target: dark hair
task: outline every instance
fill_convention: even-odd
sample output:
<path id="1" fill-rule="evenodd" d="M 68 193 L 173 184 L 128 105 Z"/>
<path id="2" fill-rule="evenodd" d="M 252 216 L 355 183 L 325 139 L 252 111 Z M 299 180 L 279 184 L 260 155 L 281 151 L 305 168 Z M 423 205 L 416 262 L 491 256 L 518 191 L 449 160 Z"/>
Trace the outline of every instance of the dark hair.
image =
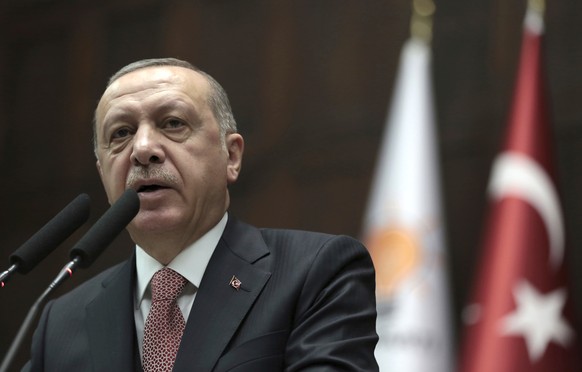
<path id="1" fill-rule="evenodd" d="M 222 140 L 224 140 L 224 135 L 228 133 L 233 133 L 237 132 L 237 127 L 227 95 L 222 86 L 211 76 L 188 62 L 174 58 L 158 58 L 154 59 L 147 59 L 136 61 L 125 66 L 111 76 L 107 83 L 106 88 L 110 86 L 114 81 L 127 74 L 137 70 L 149 67 L 164 66 L 173 66 L 186 68 L 195 71 L 203 76 L 209 83 L 211 88 L 208 98 L 208 103 L 219 125 Z M 97 148 L 96 121 L 96 116 L 94 116 L 93 123 L 93 139 L 95 152 Z"/>

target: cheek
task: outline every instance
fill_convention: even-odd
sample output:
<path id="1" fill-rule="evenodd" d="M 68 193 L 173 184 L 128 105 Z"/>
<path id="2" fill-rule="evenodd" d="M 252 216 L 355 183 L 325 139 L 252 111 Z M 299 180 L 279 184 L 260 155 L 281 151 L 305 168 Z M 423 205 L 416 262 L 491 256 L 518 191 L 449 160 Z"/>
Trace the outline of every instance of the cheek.
<path id="1" fill-rule="evenodd" d="M 200 190 L 200 188 L 210 189 L 207 192 L 220 187 L 223 183 L 226 183 L 226 164 L 224 160 L 221 156 L 206 154 L 195 157 L 189 157 L 190 161 L 182 161 L 180 165 L 180 174 L 187 188 L 191 188 L 194 190 Z"/>
<path id="2" fill-rule="evenodd" d="M 125 189 L 126 175 L 127 167 L 125 167 L 119 162 L 113 161 L 109 161 L 102 165 L 102 180 L 108 194 L 114 193 L 119 190 L 123 191 Z"/>

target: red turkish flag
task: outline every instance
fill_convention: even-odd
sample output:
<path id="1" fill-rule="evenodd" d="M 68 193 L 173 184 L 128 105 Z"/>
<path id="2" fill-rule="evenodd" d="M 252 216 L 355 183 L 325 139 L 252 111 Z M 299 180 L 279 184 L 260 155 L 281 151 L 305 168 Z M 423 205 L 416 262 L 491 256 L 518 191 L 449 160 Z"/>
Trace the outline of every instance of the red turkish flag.
<path id="1" fill-rule="evenodd" d="M 490 213 L 485 238 L 474 300 L 465 313 L 466 328 L 460 365 L 460 372 L 493 372 L 582 371 L 578 358 L 578 342 L 571 310 L 572 293 L 567 283 L 565 252 L 565 237 L 562 213 L 556 188 L 552 156 L 550 124 L 541 54 L 543 26 L 542 14 L 527 10 L 518 74 L 505 146 L 494 162 L 489 189 L 491 200 Z"/>

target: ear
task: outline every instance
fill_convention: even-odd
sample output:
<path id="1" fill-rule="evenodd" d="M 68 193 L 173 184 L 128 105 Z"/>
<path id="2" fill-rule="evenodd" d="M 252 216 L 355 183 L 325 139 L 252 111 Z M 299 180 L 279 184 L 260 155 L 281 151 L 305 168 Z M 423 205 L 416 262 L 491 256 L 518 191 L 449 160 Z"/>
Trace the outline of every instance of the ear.
<path id="1" fill-rule="evenodd" d="M 226 147 L 228 152 L 227 171 L 227 180 L 228 184 L 234 183 L 237 180 L 241 170 L 242 164 L 242 160 L 244 148 L 244 140 L 242 136 L 238 133 L 232 133 L 226 135 L 225 140 Z"/>

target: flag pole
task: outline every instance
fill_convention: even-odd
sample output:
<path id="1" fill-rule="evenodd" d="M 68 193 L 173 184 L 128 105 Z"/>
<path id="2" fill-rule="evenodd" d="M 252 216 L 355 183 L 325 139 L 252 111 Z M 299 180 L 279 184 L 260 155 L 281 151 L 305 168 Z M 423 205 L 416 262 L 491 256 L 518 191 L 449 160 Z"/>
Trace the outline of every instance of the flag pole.
<path id="1" fill-rule="evenodd" d="M 537 12 L 542 18 L 545 12 L 545 0 L 528 0 L 528 9 Z"/>
<path id="2" fill-rule="evenodd" d="M 412 0 L 412 13 L 410 27 L 411 36 L 421 40 L 428 44 L 430 44 L 432 37 L 432 31 L 433 17 L 436 8 L 434 2 L 431 0 Z"/>

